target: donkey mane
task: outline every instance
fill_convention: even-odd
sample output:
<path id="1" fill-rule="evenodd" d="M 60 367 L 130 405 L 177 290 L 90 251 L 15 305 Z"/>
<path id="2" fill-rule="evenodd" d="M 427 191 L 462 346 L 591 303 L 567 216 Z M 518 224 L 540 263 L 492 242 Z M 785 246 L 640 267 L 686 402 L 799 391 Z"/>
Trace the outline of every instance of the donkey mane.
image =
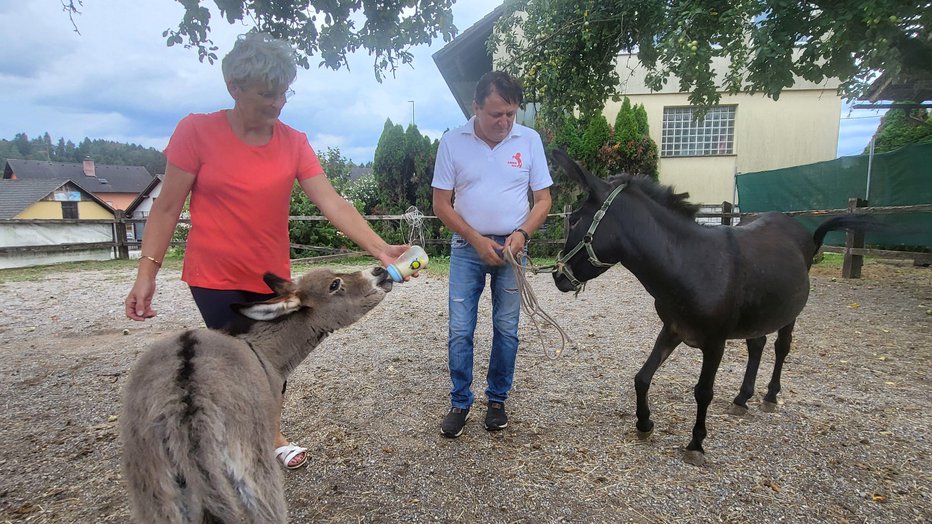
<path id="1" fill-rule="evenodd" d="M 647 175 L 632 175 L 625 173 L 619 173 L 608 178 L 607 181 L 613 188 L 624 182 L 639 189 L 646 195 L 654 201 L 676 213 L 694 220 L 700 208 L 698 204 L 688 202 L 689 192 L 676 193 L 672 187 L 660 184 Z"/>

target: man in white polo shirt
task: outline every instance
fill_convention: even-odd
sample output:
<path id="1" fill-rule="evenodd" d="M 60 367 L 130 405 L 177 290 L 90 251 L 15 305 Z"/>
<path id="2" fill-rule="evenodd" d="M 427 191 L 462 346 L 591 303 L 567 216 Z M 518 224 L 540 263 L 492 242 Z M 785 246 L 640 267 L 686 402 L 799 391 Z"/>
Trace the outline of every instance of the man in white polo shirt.
<path id="1" fill-rule="evenodd" d="M 550 187 L 552 183 L 541 139 L 537 131 L 514 122 L 523 94 L 520 84 L 506 72 L 491 71 L 481 78 L 476 88 L 473 105 L 474 116 L 462 127 L 449 131 L 441 138 L 433 176 L 433 211 L 453 233 L 449 282 L 448 364 L 452 383 L 451 408 L 442 422 L 441 433 L 450 438 L 461 436 L 474 400 L 472 391 L 474 340 L 479 298 L 485 288 L 486 274 L 491 276 L 493 336 L 485 393 L 488 403 L 484 426 L 490 431 L 503 429 L 508 425 L 504 405 L 512 385 L 518 344 L 518 326 L 521 298 L 518 293 L 514 272 L 503 258 L 503 250 L 510 250 L 519 261 L 530 237 L 543 223 L 551 207 Z M 529 203 L 528 190 L 533 194 L 533 203 Z"/>

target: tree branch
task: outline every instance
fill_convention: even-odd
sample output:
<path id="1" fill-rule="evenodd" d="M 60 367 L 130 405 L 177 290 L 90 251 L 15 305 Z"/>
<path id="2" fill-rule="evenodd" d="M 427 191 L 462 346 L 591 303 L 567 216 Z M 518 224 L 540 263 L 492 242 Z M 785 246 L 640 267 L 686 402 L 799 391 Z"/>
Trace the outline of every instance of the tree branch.
<path id="1" fill-rule="evenodd" d="M 83 7 L 83 0 L 66 0 L 61 0 L 62 8 L 64 12 L 67 12 L 70 20 L 76 33 L 81 34 L 78 28 L 74 19 L 74 15 L 76 14 L 80 15 L 81 14 L 75 4 L 76 1 L 79 6 Z"/>

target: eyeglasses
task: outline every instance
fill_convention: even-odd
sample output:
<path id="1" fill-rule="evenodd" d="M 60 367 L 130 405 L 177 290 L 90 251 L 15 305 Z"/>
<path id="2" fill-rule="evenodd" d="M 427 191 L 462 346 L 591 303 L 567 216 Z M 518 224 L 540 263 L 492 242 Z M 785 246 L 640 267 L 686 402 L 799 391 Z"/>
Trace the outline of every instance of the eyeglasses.
<path id="1" fill-rule="evenodd" d="M 276 93 L 264 91 L 259 91 L 257 94 L 261 97 L 267 101 L 272 102 L 277 102 L 278 100 L 283 98 L 286 102 L 291 99 L 295 93 L 291 88 L 285 91 L 280 93 Z"/>

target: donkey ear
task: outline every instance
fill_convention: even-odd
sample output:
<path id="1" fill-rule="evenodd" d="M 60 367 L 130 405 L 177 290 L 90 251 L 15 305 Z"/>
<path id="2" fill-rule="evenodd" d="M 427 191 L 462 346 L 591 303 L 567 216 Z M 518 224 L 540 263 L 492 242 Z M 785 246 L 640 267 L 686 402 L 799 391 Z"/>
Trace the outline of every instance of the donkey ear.
<path id="1" fill-rule="evenodd" d="M 232 304 L 231 307 L 235 311 L 253 320 L 269 321 L 293 313 L 302 307 L 300 299 L 295 295 L 291 293 L 265 301 L 256 303 L 240 304 Z"/>
<path id="2" fill-rule="evenodd" d="M 263 279 L 267 286 L 274 292 L 279 295 L 284 295 L 294 293 L 296 286 L 290 281 L 274 274 L 275 273 L 267 272 L 263 275 Z"/>
<path id="3" fill-rule="evenodd" d="M 566 152 L 561 149 L 556 148 L 551 152 L 551 156 L 555 164 L 561 168 L 570 179 L 587 188 L 593 191 L 604 188 L 605 182 L 597 177 L 593 175 L 568 156 Z"/>

